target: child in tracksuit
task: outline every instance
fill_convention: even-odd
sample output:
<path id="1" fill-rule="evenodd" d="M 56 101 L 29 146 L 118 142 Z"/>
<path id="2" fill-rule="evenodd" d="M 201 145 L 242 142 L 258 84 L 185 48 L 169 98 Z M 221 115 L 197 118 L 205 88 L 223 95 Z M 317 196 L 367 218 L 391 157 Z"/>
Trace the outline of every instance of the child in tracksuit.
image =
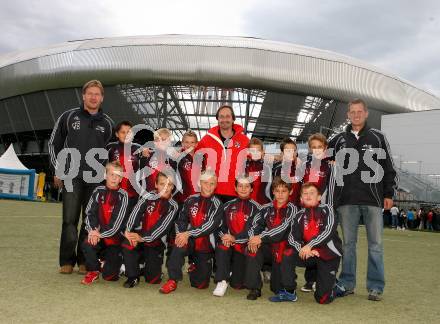
<path id="1" fill-rule="evenodd" d="M 144 271 L 145 281 L 152 284 L 157 284 L 161 282 L 162 278 L 162 268 L 166 238 L 166 236 L 173 224 L 178 208 L 177 204 L 171 197 L 174 186 L 174 178 L 172 174 L 167 174 L 165 169 L 164 172 L 158 172 L 156 179 L 155 192 L 145 194 L 140 198 L 138 203 L 134 208 L 127 222 L 125 234 L 126 238 L 122 244 L 122 250 L 124 258 L 125 268 L 125 272 L 127 276 L 127 280 L 124 284 L 124 288 L 131 288 L 139 283 L 140 270 L 139 269 L 139 254 L 142 253 L 146 264 Z M 140 245 L 140 249 L 135 248 Z"/>
<path id="2" fill-rule="evenodd" d="M 249 155 L 247 161 L 246 160 L 245 173 L 251 176 L 253 189 L 251 193 L 250 198 L 258 203 L 258 204 L 263 205 L 269 203 L 271 200 L 270 191 L 270 187 L 272 179 L 272 172 L 270 168 L 264 161 L 264 150 L 263 143 L 260 139 L 256 138 L 252 138 L 249 143 Z"/>
<path id="3" fill-rule="evenodd" d="M 276 294 L 281 288 L 281 262 L 283 257 L 283 253 L 287 246 L 287 236 L 283 237 L 279 236 L 276 240 L 266 240 L 266 237 L 270 237 L 281 231 L 285 232 L 291 218 L 296 214 L 297 210 L 296 206 L 289 202 L 289 198 L 292 188 L 290 184 L 285 182 L 279 177 L 275 177 L 272 183 L 272 189 L 274 197 L 273 202 L 263 206 L 259 213 L 254 219 L 253 224 L 249 232 L 248 252 L 246 269 L 245 286 L 250 290 L 247 296 L 247 300 L 255 300 L 261 296 L 261 289 L 262 285 L 260 273 L 264 263 L 272 263 L 270 283 L 270 289 Z"/>
<path id="4" fill-rule="evenodd" d="M 318 303 L 323 304 L 331 303 L 336 296 L 334 290 L 339 263 L 341 258 L 342 244 L 337 232 L 337 226 L 334 215 L 333 209 L 330 205 L 320 204 L 321 196 L 316 185 L 312 183 L 307 183 L 302 186 L 301 193 L 301 201 L 304 207 L 292 218 L 288 238 L 288 247 L 284 250 L 281 265 L 281 283 L 282 289 L 274 296 L 268 299 L 273 302 L 278 302 L 289 301 L 293 302 L 297 300 L 296 291 L 297 286 L 295 269 L 299 266 L 306 267 L 315 267 L 317 275 L 316 284 L 316 290 L 314 294 L 315 299 Z M 279 232 L 278 236 L 284 236 L 284 233 Z M 277 234 L 271 238 L 277 240 Z"/>
<path id="5" fill-rule="evenodd" d="M 81 283 L 86 285 L 90 285 L 99 278 L 101 267 L 99 260 L 99 256 L 104 258 L 104 265 L 102 269 L 102 273 L 104 280 L 115 281 L 119 279 L 119 272 L 122 262 L 120 246 L 122 236 L 120 232 L 125 217 L 128 204 L 128 196 L 125 190 L 118 188 L 123 176 L 123 169 L 120 163 L 116 161 L 106 164 L 106 182 L 105 186 L 98 186 L 93 192 L 86 209 L 85 227 L 88 232 L 88 237 L 82 244 L 84 254 L 86 262 L 86 268 L 87 272 Z"/>
<path id="6" fill-rule="evenodd" d="M 136 180 L 135 175 L 139 168 L 139 164 L 142 157 L 141 145 L 132 142 L 133 139 L 131 131 L 132 125 L 129 121 L 121 121 L 115 128 L 115 134 L 118 140 L 118 141 L 109 143 L 106 148 L 108 152 L 108 158 L 109 162 L 117 161 L 123 166 L 124 176 L 119 187 L 128 193 L 128 200 L 127 215 L 129 215 L 136 204 L 138 200 L 139 196 L 135 186 L 132 186 Z"/>
<path id="7" fill-rule="evenodd" d="M 200 176 L 200 193 L 189 197 L 184 204 L 183 208 L 180 212 L 175 224 L 176 230 L 175 246 L 173 248 L 169 260 L 167 264 L 169 280 L 160 288 L 160 292 L 166 294 L 170 293 L 177 289 L 177 282 L 183 279 L 182 269 L 186 255 L 190 255 L 195 265 L 195 269 L 189 273 L 191 286 L 200 289 L 208 288 L 211 274 L 215 240 L 213 232 L 218 229 L 221 222 L 223 207 L 219 199 L 214 194 L 217 184 L 217 178 L 215 174 L 211 169 L 206 169 Z"/>
<path id="8" fill-rule="evenodd" d="M 274 164 L 272 170 L 273 178 L 277 177 L 281 177 L 282 180 L 291 184 L 291 192 L 289 197 L 289 201 L 293 203 L 295 206 L 299 206 L 300 202 L 300 196 L 301 180 L 302 176 L 301 171 L 301 162 L 298 157 L 297 148 L 296 142 L 289 138 L 286 138 L 281 141 L 280 145 L 280 149 L 282 154 L 282 159 Z"/>
<path id="9" fill-rule="evenodd" d="M 328 143 L 326 138 L 323 134 L 317 133 L 309 136 L 308 143 L 309 153 L 306 161 L 303 165 L 304 173 L 302 183 L 312 183 L 316 185 L 321 196 L 321 203 L 333 206 L 334 191 L 335 185 L 335 166 L 331 163 L 329 158 L 326 154 Z M 312 292 L 314 284 L 316 280 L 316 272 L 311 268 L 306 268 L 305 275 L 306 284 L 300 290 L 304 292 Z"/>
<path id="10" fill-rule="evenodd" d="M 248 232 L 252 225 L 253 220 L 260 210 L 260 205 L 250 198 L 253 181 L 246 175 L 242 175 L 237 178 L 235 186 L 238 197 L 224 204 L 222 224 L 218 232 L 219 241 L 216 247 L 215 254 L 216 266 L 215 281 L 217 285 L 213 293 L 214 296 L 223 297 L 230 282 L 231 288 L 240 289 L 244 288 L 244 279 L 246 263 L 246 251 L 248 239 Z"/>

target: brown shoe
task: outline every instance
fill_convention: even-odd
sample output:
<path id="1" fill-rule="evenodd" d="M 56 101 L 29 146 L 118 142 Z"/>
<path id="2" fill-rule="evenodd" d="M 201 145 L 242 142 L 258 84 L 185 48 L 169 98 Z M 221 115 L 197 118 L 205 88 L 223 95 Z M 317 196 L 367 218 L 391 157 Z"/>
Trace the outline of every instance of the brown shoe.
<path id="1" fill-rule="evenodd" d="M 78 267 L 78 274 L 85 275 L 87 273 L 86 266 L 84 264 L 80 264 Z"/>
<path id="2" fill-rule="evenodd" d="M 59 272 L 61 274 L 71 274 L 73 271 L 73 266 L 71 265 L 64 265 L 60 267 Z"/>

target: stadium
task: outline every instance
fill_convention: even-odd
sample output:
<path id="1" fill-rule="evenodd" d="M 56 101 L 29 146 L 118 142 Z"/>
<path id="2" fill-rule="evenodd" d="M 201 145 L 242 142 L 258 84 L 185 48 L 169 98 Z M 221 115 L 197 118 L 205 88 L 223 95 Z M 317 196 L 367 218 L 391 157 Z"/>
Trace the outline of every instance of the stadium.
<path id="1" fill-rule="evenodd" d="M 56 120 L 61 113 L 81 104 L 81 86 L 90 79 L 99 79 L 105 86 L 104 110 L 114 121 L 129 120 L 135 124 L 144 123 L 154 129 L 165 127 L 171 130 L 176 142 L 188 128 L 194 130 L 201 137 L 216 123 L 215 112 L 221 104 L 230 104 L 247 135 L 261 138 L 268 145 L 288 136 L 300 143 L 306 141 L 310 134 L 320 132 L 329 137 L 347 124 L 347 104 L 352 98 L 362 97 L 369 105 L 369 125 L 380 129 L 382 116 L 394 114 L 433 110 L 440 107 L 440 98 L 400 78 L 362 61 L 332 52 L 291 44 L 252 38 L 165 35 L 158 36 L 108 38 L 81 40 L 0 56 L 0 156 L 12 144 L 20 160 L 28 168 L 50 173 L 47 143 Z M 250 304 L 242 291 L 230 289 L 227 297 L 213 300 L 211 288 L 204 291 L 191 289 L 186 278 L 176 294 L 170 297 L 158 294 L 156 286 L 143 284 L 135 291 L 121 288 L 121 282 L 100 282 L 91 289 L 80 285 L 80 276 L 65 277 L 55 273 L 61 222 L 61 205 L 53 204 L 3 200 L 0 215 L 0 250 L 4 252 L 0 273 L 4 279 L 0 309 L 5 322 L 109 322 L 136 323 L 141 321 L 154 323 L 224 321 L 236 323 L 259 322 L 372 322 L 426 322 L 439 320 L 438 303 L 433 292 L 439 289 L 433 279 L 440 260 L 437 255 L 440 244 L 436 234 L 414 231 L 401 232 L 386 230 L 384 236 L 387 289 L 384 302 L 379 304 L 365 301 L 366 238 L 364 231 L 360 231 L 359 245 L 358 286 L 354 297 L 345 298 L 328 307 L 316 305 L 311 295 L 301 294 L 298 304 L 272 305 L 265 300 L 270 294 L 268 287 L 263 291 L 264 298 Z M 417 301 L 413 307 L 406 306 L 409 300 Z M 91 308 L 98 300 L 103 308 Z M 17 259 L 22 265 L 17 269 Z M 412 175 L 405 176 L 413 181 Z"/>

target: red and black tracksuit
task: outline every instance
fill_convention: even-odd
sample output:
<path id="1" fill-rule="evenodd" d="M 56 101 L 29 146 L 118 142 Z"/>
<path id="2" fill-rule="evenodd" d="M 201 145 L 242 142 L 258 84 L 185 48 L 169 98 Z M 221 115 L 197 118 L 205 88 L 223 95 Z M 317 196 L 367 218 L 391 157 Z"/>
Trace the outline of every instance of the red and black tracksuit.
<path id="1" fill-rule="evenodd" d="M 121 188 L 127 192 L 129 201 L 127 211 L 127 215 L 129 215 L 136 204 L 138 200 L 138 193 L 135 188 L 132 184 L 137 182 L 136 177 L 136 173 L 139 169 L 141 156 L 141 145 L 134 143 L 125 143 L 119 141 L 115 142 L 112 142 L 107 145 L 108 154 L 108 158 L 109 162 L 117 161 L 123 166 L 124 176 L 120 184 L 120 188 Z"/>
<path id="2" fill-rule="evenodd" d="M 151 192 L 155 191 L 155 184 L 156 178 L 158 173 L 167 169 L 171 169 L 175 171 L 177 166 L 175 161 L 168 156 L 166 152 L 160 150 L 156 150 L 147 157 L 143 157 L 140 162 L 141 166 L 141 176 L 140 174 L 143 189 L 147 192 Z"/>
<path id="3" fill-rule="evenodd" d="M 295 290 L 297 285 L 296 280 L 297 276 L 295 270 L 297 266 L 312 268 L 316 268 L 316 290 L 314 294 L 315 300 L 319 303 L 324 304 L 332 302 L 335 297 L 333 290 L 335 283 L 340 260 L 342 253 L 342 244 L 337 232 L 337 226 L 332 206 L 328 205 L 319 205 L 315 207 L 301 209 L 294 218 L 292 218 L 288 236 L 288 246 L 284 253 L 281 265 L 281 280 L 282 288 L 291 291 Z M 299 252 L 306 245 L 319 252 L 319 257 L 311 257 L 305 260 L 299 258 Z M 285 236 L 281 232 L 279 235 Z"/>
<path id="4" fill-rule="evenodd" d="M 212 270 L 212 262 L 215 242 L 214 233 L 219 227 L 222 218 L 223 206 L 218 198 L 214 196 L 208 198 L 204 197 L 199 194 L 195 194 L 187 199 L 183 206 L 175 223 L 176 233 L 189 232 L 189 237 L 188 244 L 183 247 L 174 246 L 171 253 L 167 266 L 169 279 L 177 281 L 183 280 L 182 268 L 185 256 L 190 255 L 195 265 L 195 270 L 189 273 L 191 286 L 201 289 L 208 287 Z"/>
<path id="5" fill-rule="evenodd" d="M 251 199 L 246 199 L 236 198 L 224 204 L 222 223 L 218 232 L 219 240 L 216 247 L 215 254 L 216 265 L 215 282 L 219 282 L 223 280 L 228 281 L 233 288 L 239 289 L 244 287 L 244 283 L 246 262 L 246 251 L 249 235 L 248 233 L 252 226 L 254 217 L 259 213 L 261 206 Z M 222 243 L 221 239 L 225 234 L 229 234 L 235 237 L 235 245 L 227 247 Z"/>
<path id="6" fill-rule="evenodd" d="M 122 237 L 121 230 L 125 217 L 128 204 L 128 197 L 126 191 L 119 189 L 114 190 L 110 189 L 105 186 L 98 186 L 93 192 L 86 209 L 85 227 L 87 231 L 97 230 L 101 233 L 101 238 L 97 245 L 94 246 L 89 243 L 87 237 L 83 242 L 82 247 L 85 258 L 87 271 L 100 271 L 101 268 L 99 260 L 99 256 L 104 259 L 104 266 L 102 270 L 104 280 L 117 280 L 119 276 L 119 272 L 122 262 L 120 245 Z"/>
<path id="7" fill-rule="evenodd" d="M 271 192 L 272 172 L 267 164 L 265 164 L 263 159 L 257 160 L 248 159 L 246 162 L 245 173 L 249 174 L 253 181 L 253 190 L 250 196 L 250 198 L 257 202 L 258 204 L 263 205 L 271 202 Z"/>
<path id="8" fill-rule="evenodd" d="M 290 182 L 292 186 L 292 192 L 289 197 L 289 201 L 298 207 L 300 204 L 300 194 L 301 186 L 302 172 L 301 168 L 297 168 L 296 162 L 297 160 L 289 162 L 283 161 L 279 161 L 274 163 L 272 171 L 273 177 L 279 177 L 286 182 Z"/>
<path id="9" fill-rule="evenodd" d="M 281 288 L 281 264 L 285 250 L 288 246 L 286 229 L 289 225 L 292 218 L 297 213 L 297 207 L 290 202 L 278 207 L 276 199 L 272 203 L 265 205 L 254 219 L 252 226 L 249 232 L 249 237 L 260 235 L 263 243 L 256 253 L 248 253 L 246 271 L 245 286 L 249 289 L 261 289 L 262 285 L 260 272 L 264 264 L 271 263 L 272 265 L 270 288 L 276 294 Z M 275 239 L 270 239 L 281 232 L 285 234 L 280 236 Z"/>
<path id="10" fill-rule="evenodd" d="M 318 190 L 322 197 L 321 199 L 321 203 L 326 204 L 333 206 L 333 202 L 334 198 L 336 181 L 335 180 L 335 166 L 331 162 L 329 158 L 325 158 L 321 160 L 312 158 L 314 157 L 310 154 L 309 154 L 306 161 L 303 166 L 304 172 L 302 183 L 311 183 L 315 184 L 318 188 Z"/>
<path id="11" fill-rule="evenodd" d="M 190 153 L 182 152 L 182 155 L 177 164 L 177 168 L 178 178 L 180 182 L 181 188 L 177 188 L 178 192 L 173 197 L 179 205 L 183 205 L 187 198 L 193 195 L 197 192 L 197 183 L 198 179 L 194 178 L 193 169 L 193 157 Z"/>
<path id="12" fill-rule="evenodd" d="M 161 198 L 153 191 L 142 196 L 134 208 L 127 222 L 126 230 L 129 232 L 137 232 L 142 238 L 143 242 L 139 243 L 137 248 L 131 246 L 128 240 L 124 239 L 122 246 L 126 274 L 129 279 L 138 278 L 140 274 L 139 263 L 139 257 L 142 252 L 146 264 L 144 273 L 146 282 L 154 284 L 160 283 L 162 279 L 162 268 L 166 238 L 167 235 L 173 225 L 178 208 L 177 203 L 172 199 L 167 199 Z"/>

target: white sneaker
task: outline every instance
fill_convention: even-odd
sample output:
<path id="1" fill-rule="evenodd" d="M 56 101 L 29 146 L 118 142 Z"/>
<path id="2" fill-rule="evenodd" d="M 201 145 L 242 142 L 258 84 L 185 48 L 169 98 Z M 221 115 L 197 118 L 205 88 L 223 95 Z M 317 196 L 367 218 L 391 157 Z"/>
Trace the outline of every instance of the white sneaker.
<path id="1" fill-rule="evenodd" d="M 219 282 L 218 282 L 216 287 L 213 292 L 213 295 L 219 297 L 223 297 L 227 289 L 228 285 L 228 283 L 224 280 Z"/>

